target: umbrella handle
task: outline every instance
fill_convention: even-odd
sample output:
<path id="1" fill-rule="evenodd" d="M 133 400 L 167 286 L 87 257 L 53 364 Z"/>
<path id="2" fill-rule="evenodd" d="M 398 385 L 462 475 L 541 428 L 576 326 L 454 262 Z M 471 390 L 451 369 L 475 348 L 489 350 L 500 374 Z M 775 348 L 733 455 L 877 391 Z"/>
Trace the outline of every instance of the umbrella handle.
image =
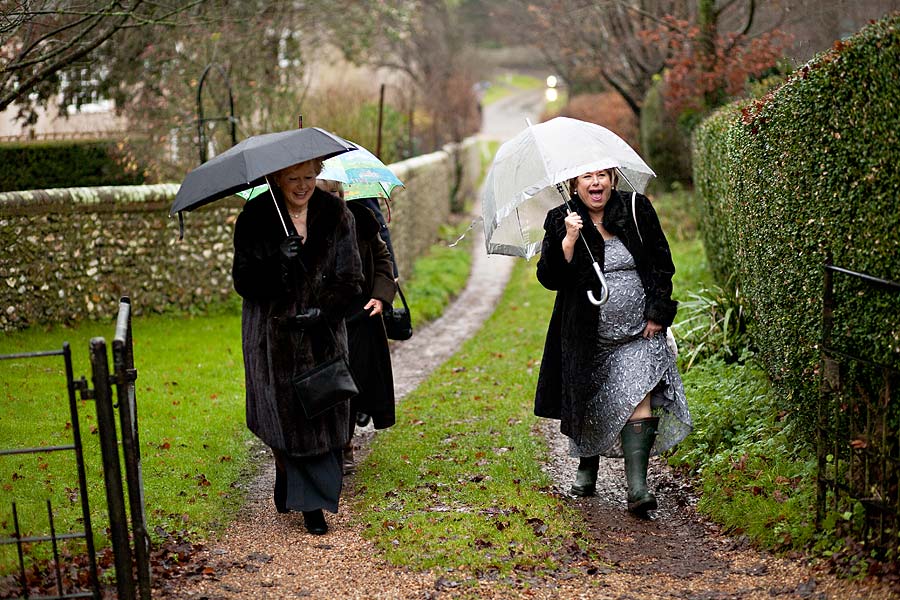
<path id="1" fill-rule="evenodd" d="M 609 298 L 609 290 L 604 276 L 596 260 L 591 264 L 601 284 L 601 291 L 599 300 L 595 298 L 592 290 L 588 290 L 587 293 L 588 300 L 595 306 L 600 306 L 606 303 Z"/>

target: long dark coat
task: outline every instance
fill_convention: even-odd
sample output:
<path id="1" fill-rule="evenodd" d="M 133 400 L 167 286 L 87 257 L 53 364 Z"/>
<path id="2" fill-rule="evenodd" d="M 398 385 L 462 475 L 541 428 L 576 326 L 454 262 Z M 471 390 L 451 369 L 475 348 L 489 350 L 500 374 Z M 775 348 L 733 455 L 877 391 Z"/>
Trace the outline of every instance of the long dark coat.
<path id="1" fill-rule="evenodd" d="M 548 328 L 535 397 L 535 414 L 541 417 L 561 419 L 560 431 L 579 443 L 581 423 L 591 387 L 592 358 L 596 351 L 599 310 L 588 301 L 586 291 L 592 288 L 595 298 L 599 296 L 599 283 L 591 265 L 591 260 L 583 242 L 577 241 L 572 261 L 566 263 L 561 244 L 566 234 L 565 222 L 566 208 L 564 204 L 549 211 L 545 220 L 541 256 L 537 265 L 537 278 L 544 287 L 558 292 Z M 603 226 L 622 241 L 633 257 L 646 294 L 645 317 L 665 327 L 672 325 L 677 309 L 677 303 L 671 299 L 673 275 L 675 271 L 669 247 L 652 204 L 645 196 L 638 194 L 636 198 L 636 212 L 643 243 L 639 238 L 631 213 L 631 194 L 614 190 L 604 209 Z M 605 255 L 603 237 L 594 227 L 586 226 L 581 230 L 599 266 L 603 268 Z M 570 201 L 586 225 L 592 222 L 587 208 L 576 195 Z"/>
<path id="2" fill-rule="evenodd" d="M 381 316 L 369 317 L 363 312 L 363 308 L 371 298 L 380 299 L 385 306 L 392 305 L 396 291 L 396 285 L 393 278 L 393 262 L 386 244 L 380 236 L 380 224 L 374 213 L 361 202 L 353 200 L 346 203 L 354 217 L 364 278 L 363 291 L 350 302 L 347 318 L 347 330 L 350 353 L 350 365 L 360 393 L 351 400 L 353 410 L 371 415 L 374 427 L 378 430 L 392 426 L 395 422 L 394 392 L 391 360 L 387 337 Z"/>
<path id="3" fill-rule="evenodd" d="M 299 258 L 289 261 L 281 257 L 279 246 L 286 236 L 271 197 L 263 196 L 250 201 L 239 216 L 235 227 L 233 275 L 235 289 L 243 297 L 242 332 L 246 387 L 246 415 L 248 428 L 268 445 L 294 456 L 314 456 L 343 447 L 349 439 L 349 401 L 311 419 L 306 419 L 295 398 L 291 383 L 292 378 L 339 353 L 347 353 L 347 339 L 343 318 L 349 302 L 360 290 L 363 279 L 352 214 L 338 198 L 316 188 L 310 200 L 307 216 L 308 233 Z M 313 307 L 321 308 L 326 317 L 325 323 L 302 332 L 286 325 L 283 319 Z M 280 198 L 276 190 L 285 222 L 292 233 L 296 233 Z"/>

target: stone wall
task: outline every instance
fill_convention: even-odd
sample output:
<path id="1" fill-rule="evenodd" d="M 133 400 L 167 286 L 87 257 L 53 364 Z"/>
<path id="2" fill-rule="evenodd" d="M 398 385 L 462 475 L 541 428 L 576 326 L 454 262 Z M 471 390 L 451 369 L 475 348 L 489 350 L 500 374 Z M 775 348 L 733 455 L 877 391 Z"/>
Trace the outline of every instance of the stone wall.
<path id="1" fill-rule="evenodd" d="M 0 193 L 0 310 L 0 330 L 20 329 L 39 324 L 68 323 L 86 319 L 114 319 L 120 296 L 131 296 L 135 314 L 173 309 L 195 311 L 230 298 L 232 294 L 231 270 L 233 225 L 243 203 L 236 197 L 209 205 L 185 215 L 185 239 L 178 241 L 178 220 L 167 215 L 179 185 L 178 184 L 45 190 Z M 407 187 L 393 193 L 391 235 L 402 275 L 408 276 L 413 261 L 434 243 L 439 226 L 447 221 L 453 206 L 472 200 L 480 173 L 480 143 L 473 138 L 440 151 L 390 165 Z"/>

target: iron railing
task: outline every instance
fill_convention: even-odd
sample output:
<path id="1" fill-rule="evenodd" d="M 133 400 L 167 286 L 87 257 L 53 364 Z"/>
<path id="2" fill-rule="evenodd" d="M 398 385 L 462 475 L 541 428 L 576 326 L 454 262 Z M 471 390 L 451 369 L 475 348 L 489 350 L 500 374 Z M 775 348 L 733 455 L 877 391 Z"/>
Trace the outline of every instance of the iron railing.
<path id="1" fill-rule="evenodd" d="M 882 553 L 896 554 L 899 548 L 900 500 L 898 481 L 900 474 L 900 442 L 898 438 L 900 415 L 897 393 L 900 388 L 900 371 L 872 356 L 862 356 L 859 351 L 840 348 L 835 333 L 835 313 L 838 308 L 838 298 L 834 290 L 834 275 L 850 277 L 860 283 L 868 293 L 900 294 L 900 283 L 831 265 L 830 260 L 825 264 L 823 308 L 817 438 L 818 456 L 817 522 L 821 524 L 829 512 L 840 516 L 850 528 L 852 534 Z M 863 518 L 854 524 L 854 505 L 862 506 Z"/>
<path id="2" fill-rule="evenodd" d="M 65 368 L 72 437 L 72 443 L 67 445 L 35 447 L 23 447 L 0 449 L 0 457 L 23 454 L 41 454 L 60 451 L 72 451 L 75 455 L 84 530 L 60 534 L 56 532 L 52 505 L 50 499 L 46 501 L 50 535 L 23 536 L 20 526 L 17 503 L 12 501 L 13 529 L 12 537 L 0 538 L 0 545 L 15 544 L 17 548 L 19 572 L 23 598 L 29 598 L 28 587 L 25 565 L 25 546 L 34 543 L 51 543 L 54 558 L 53 565 L 57 592 L 57 596 L 40 596 L 43 600 L 70 598 L 92 598 L 99 600 L 101 596 L 90 512 L 89 500 L 76 394 L 80 386 L 74 379 L 70 347 L 68 343 L 64 343 L 61 350 L 0 355 L 0 360 L 24 360 L 55 356 L 62 356 Z M 65 592 L 61 575 L 59 555 L 59 541 L 84 538 L 88 560 L 90 592 Z"/>

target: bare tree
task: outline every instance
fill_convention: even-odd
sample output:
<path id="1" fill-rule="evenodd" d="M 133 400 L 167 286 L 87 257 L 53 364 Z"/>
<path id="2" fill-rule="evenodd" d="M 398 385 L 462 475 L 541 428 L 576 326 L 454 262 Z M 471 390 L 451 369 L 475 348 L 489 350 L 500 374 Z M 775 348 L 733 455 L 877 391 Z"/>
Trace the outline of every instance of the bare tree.
<path id="1" fill-rule="evenodd" d="M 642 100 L 655 75 L 663 70 L 668 51 L 667 47 L 648 43 L 643 34 L 668 23 L 662 19 L 667 14 L 686 21 L 691 16 L 692 0 L 510 0 L 504 16 L 518 36 L 539 48 L 550 66 L 561 76 L 573 93 L 610 89 L 620 94 L 635 114 L 639 114 Z"/>
<path id="2" fill-rule="evenodd" d="M 46 106 L 53 100 L 60 97 L 61 105 L 79 104 L 109 84 L 93 61 L 99 49 L 113 39 L 121 39 L 126 32 L 159 25 L 174 25 L 176 17 L 191 10 L 206 0 L 181 1 L 107 0 L 62 1 L 46 0 L 13 0 L 2 3 L 0 22 L 0 111 L 15 103 L 20 106 L 19 117 L 30 123 L 36 119 L 34 106 Z"/>
<path id="3" fill-rule="evenodd" d="M 697 53 L 715 53 L 717 41 L 726 38 L 733 44 L 740 44 L 771 31 L 786 21 L 789 8 L 798 3 L 785 0 L 773 0 L 764 3 L 750 0 L 509 0 L 505 4 L 507 18 L 517 35 L 540 48 L 549 64 L 560 74 L 574 93 L 610 89 L 620 94 L 635 114 L 639 115 L 643 100 L 655 77 L 663 72 L 672 56 L 673 48 L 669 41 L 674 37 L 698 39 Z"/>
<path id="4" fill-rule="evenodd" d="M 429 146 L 434 147 L 451 140 L 458 140 L 477 128 L 477 100 L 472 87 L 477 78 L 472 55 L 468 50 L 467 31 L 460 23 L 459 3 L 445 0 L 387 0 L 376 3 L 359 3 L 351 0 L 339 3 L 327 25 L 335 32 L 334 38 L 350 60 L 403 73 L 416 87 L 418 103 L 426 109 L 430 135 Z"/>

